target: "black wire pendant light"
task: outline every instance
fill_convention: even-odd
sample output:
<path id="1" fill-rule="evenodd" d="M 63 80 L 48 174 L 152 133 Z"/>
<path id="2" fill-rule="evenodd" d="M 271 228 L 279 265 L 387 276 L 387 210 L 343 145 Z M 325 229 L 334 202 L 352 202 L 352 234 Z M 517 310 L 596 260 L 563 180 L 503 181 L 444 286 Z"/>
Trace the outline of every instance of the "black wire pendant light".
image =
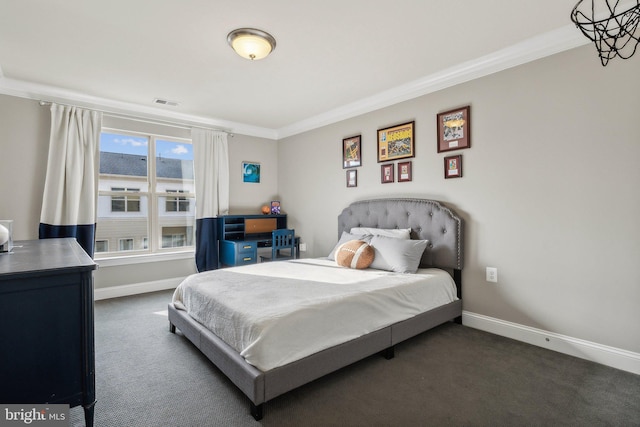
<path id="1" fill-rule="evenodd" d="M 609 60 L 617 56 L 626 59 L 630 58 L 635 52 L 640 40 L 640 33 L 638 29 L 640 21 L 640 0 L 627 1 L 623 3 L 619 0 L 580 0 L 571 12 L 571 19 L 587 38 L 595 43 L 602 65 L 606 66 Z"/>

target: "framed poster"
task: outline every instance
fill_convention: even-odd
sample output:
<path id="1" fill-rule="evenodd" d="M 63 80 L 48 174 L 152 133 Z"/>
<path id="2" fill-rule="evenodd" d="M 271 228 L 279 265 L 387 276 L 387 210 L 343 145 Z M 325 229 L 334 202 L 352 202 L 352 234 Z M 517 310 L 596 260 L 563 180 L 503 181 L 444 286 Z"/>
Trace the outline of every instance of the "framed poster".
<path id="1" fill-rule="evenodd" d="M 445 179 L 449 178 L 453 178 L 462 177 L 462 155 L 457 155 L 444 158 L 444 175 Z"/>
<path id="2" fill-rule="evenodd" d="M 395 164 L 391 163 L 389 164 L 385 164 L 381 165 L 381 182 L 384 183 L 390 183 L 394 182 L 394 165 Z"/>
<path id="3" fill-rule="evenodd" d="M 437 114 L 437 129 L 438 133 L 437 138 L 438 147 L 437 152 L 443 152 L 461 149 L 470 148 L 471 139 L 470 136 L 470 107 L 466 106 L 458 109 Z"/>
<path id="4" fill-rule="evenodd" d="M 411 181 L 412 179 L 412 163 L 411 161 L 407 161 L 405 162 L 399 162 L 398 164 L 397 177 L 397 181 L 400 182 L 404 182 Z"/>
<path id="5" fill-rule="evenodd" d="M 349 187 L 357 187 L 357 171 L 358 170 L 354 169 L 352 170 L 348 170 L 346 173 L 346 186 Z"/>
<path id="6" fill-rule="evenodd" d="M 243 161 L 242 166 L 243 182 L 252 183 L 260 183 L 260 163 L 255 162 Z"/>
<path id="7" fill-rule="evenodd" d="M 378 153 L 377 157 L 379 162 L 401 159 L 415 156 L 414 121 L 403 124 L 377 130 L 378 141 L 377 144 Z"/>
<path id="8" fill-rule="evenodd" d="M 361 150 L 361 135 L 357 135 L 352 137 L 343 139 L 343 168 L 359 167 L 362 163 Z"/>

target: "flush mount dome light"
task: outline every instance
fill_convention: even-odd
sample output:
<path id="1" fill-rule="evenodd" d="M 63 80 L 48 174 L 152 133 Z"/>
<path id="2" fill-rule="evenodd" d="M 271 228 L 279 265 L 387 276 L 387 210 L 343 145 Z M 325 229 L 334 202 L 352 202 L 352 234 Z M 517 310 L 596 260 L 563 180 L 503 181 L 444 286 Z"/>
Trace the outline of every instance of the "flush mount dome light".
<path id="1" fill-rule="evenodd" d="M 262 59 L 269 55 L 276 47 L 276 41 L 273 36 L 263 31 L 251 28 L 242 28 L 231 31 L 226 38 L 230 46 L 235 50 L 238 55 L 247 59 L 254 60 Z"/>

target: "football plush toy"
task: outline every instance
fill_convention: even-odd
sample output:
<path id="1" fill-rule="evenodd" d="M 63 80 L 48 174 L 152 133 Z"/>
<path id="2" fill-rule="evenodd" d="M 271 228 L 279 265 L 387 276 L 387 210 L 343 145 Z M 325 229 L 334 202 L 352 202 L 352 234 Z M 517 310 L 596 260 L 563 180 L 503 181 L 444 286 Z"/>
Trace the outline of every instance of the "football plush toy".
<path id="1" fill-rule="evenodd" d="M 374 248 L 365 242 L 360 240 L 351 240 L 341 245 L 337 250 L 335 256 L 336 263 L 341 266 L 356 269 L 365 269 L 369 267 L 373 261 L 375 254 Z"/>

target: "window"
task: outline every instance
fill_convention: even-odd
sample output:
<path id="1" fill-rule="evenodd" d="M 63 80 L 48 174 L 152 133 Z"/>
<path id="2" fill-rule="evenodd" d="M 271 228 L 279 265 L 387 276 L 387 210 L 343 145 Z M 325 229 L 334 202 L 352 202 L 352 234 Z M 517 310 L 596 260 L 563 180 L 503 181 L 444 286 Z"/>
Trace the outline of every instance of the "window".
<path id="1" fill-rule="evenodd" d="M 95 252 L 108 252 L 109 249 L 108 244 L 108 240 L 96 240 L 95 245 Z"/>
<path id="2" fill-rule="evenodd" d="M 136 195 L 135 196 L 127 195 L 119 195 L 111 197 L 111 208 L 112 212 L 140 212 L 140 197 Z M 138 188 L 124 188 L 112 187 L 111 190 L 113 192 L 132 192 L 139 193 L 140 189 Z"/>
<path id="3" fill-rule="evenodd" d="M 189 140 L 103 129 L 100 141 L 100 167 L 97 224 L 96 229 L 96 250 L 101 257 L 146 254 L 170 251 L 193 250 L 195 238 L 195 198 L 192 145 Z"/>
<path id="4" fill-rule="evenodd" d="M 179 247 L 184 246 L 185 238 L 185 234 L 180 233 L 182 234 L 173 234 L 167 235 L 163 234 L 162 239 L 163 240 L 162 247 L 166 248 L 171 247 Z"/>
<path id="5" fill-rule="evenodd" d="M 190 207 L 190 202 L 187 197 L 181 196 L 174 197 L 167 197 L 166 202 L 166 212 L 188 212 Z M 184 190 L 169 190 L 169 189 L 165 191 L 168 193 L 184 193 Z"/>
<path id="6" fill-rule="evenodd" d="M 134 240 L 133 238 L 127 238 L 123 239 L 119 239 L 119 251 L 129 251 L 133 250 L 133 246 Z"/>

